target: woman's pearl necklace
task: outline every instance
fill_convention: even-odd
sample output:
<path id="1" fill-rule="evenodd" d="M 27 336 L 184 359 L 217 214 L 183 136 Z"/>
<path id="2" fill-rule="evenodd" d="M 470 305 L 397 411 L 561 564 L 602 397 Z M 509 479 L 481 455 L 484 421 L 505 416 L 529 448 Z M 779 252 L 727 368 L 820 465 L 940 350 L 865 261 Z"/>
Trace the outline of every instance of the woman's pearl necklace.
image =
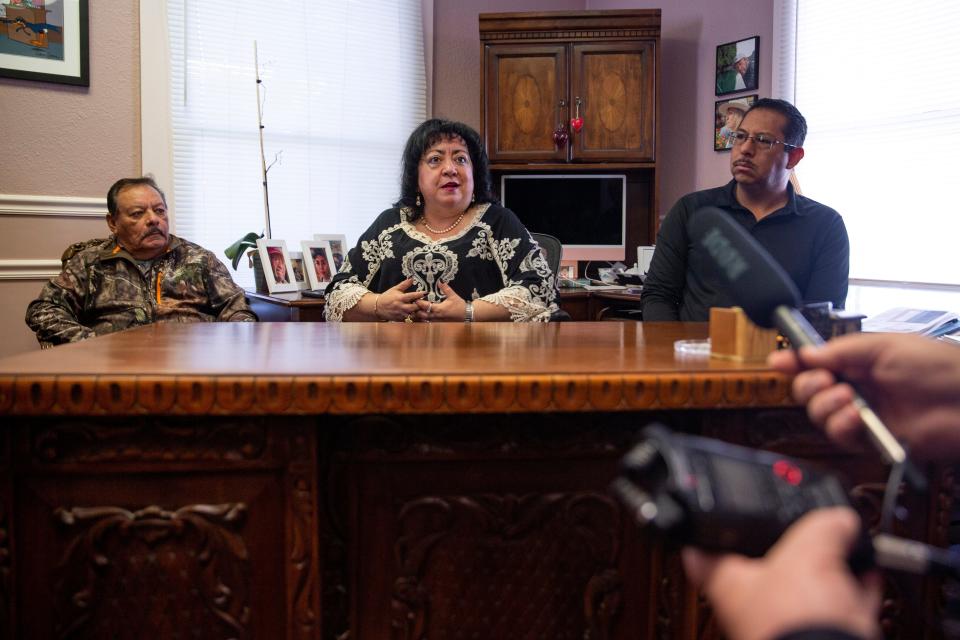
<path id="1" fill-rule="evenodd" d="M 427 222 L 425 216 L 422 221 L 423 226 L 429 231 L 434 234 L 438 235 L 446 233 L 452 230 L 458 226 L 462 220 L 466 213 L 466 211 L 463 211 L 453 224 L 446 228 L 441 230 L 437 230 L 431 227 Z"/>

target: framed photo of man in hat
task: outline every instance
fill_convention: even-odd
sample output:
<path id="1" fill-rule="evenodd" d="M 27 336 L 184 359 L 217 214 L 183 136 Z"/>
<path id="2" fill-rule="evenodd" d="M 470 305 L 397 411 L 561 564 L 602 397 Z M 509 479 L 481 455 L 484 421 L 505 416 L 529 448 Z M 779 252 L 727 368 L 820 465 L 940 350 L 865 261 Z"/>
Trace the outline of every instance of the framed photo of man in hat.
<path id="1" fill-rule="evenodd" d="M 268 289 L 271 294 L 281 292 L 294 292 L 298 290 L 298 285 L 294 277 L 293 266 L 285 242 L 281 240 L 261 238 L 257 240 L 257 245 L 260 259 Z"/>
<path id="2" fill-rule="evenodd" d="M 738 128 L 746 112 L 758 99 L 758 94 L 734 98 L 715 102 L 715 123 L 714 151 L 723 151 L 731 149 L 733 145 L 732 135 Z"/>
<path id="3" fill-rule="evenodd" d="M 759 35 L 749 38 L 717 46 L 716 53 L 716 96 L 745 91 L 753 91 L 758 89 Z"/>

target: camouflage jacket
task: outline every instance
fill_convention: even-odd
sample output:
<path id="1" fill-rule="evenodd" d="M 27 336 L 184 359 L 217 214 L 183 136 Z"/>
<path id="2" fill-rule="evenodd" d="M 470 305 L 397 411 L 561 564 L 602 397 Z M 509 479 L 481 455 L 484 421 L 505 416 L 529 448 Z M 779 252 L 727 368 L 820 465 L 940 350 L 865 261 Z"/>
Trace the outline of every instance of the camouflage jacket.
<path id="1" fill-rule="evenodd" d="M 26 321 L 42 345 L 61 344 L 157 322 L 256 321 L 257 317 L 247 305 L 244 293 L 232 280 L 224 265 L 209 251 L 195 244 L 171 235 L 167 251 L 143 267 L 128 253 L 118 246 L 114 237 L 102 241 L 73 245 L 66 253 L 62 272 L 45 285 L 39 297 L 27 306 Z"/>

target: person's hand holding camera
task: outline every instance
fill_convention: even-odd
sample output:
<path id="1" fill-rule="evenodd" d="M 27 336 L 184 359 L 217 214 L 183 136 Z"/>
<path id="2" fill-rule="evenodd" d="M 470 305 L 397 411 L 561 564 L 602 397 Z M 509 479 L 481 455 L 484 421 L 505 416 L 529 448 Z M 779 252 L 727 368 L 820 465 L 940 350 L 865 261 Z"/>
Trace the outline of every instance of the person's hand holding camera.
<path id="1" fill-rule="evenodd" d="M 731 640 L 771 640 L 796 631 L 818 629 L 842 630 L 857 638 L 871 639 L 879 636 L 880 630 L 877 619 L 882 596 L 881 576 L 873 571 L 859 578 L 850 573 L 847 557 L 858 536 L 860 525 L 858 515 L 848 507 L 813 510 L 790 527 L 762 559 L 752 559 L 736 554 L 710 555 L 693 548 L 683 549 L 683 560 L 688 578 L 703 589 L 713 606 L 719 621 Z"/>

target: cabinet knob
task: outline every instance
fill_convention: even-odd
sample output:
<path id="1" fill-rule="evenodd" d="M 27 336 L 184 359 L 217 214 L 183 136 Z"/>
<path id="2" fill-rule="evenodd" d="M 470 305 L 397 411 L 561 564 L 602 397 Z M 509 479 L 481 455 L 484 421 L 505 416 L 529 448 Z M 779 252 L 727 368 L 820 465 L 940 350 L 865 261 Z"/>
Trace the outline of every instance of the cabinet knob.
<path id="1" fill-rule="evenodd" d="M 562 99 L 558 101 L 557 110 L 557 125 L 552 135 L 557 150 L 563 149 L 567 144 L 569 140 L 569 135 L 565 121 L 565 117 L 563 111 L 567 105 L 566 100 Z"/>

